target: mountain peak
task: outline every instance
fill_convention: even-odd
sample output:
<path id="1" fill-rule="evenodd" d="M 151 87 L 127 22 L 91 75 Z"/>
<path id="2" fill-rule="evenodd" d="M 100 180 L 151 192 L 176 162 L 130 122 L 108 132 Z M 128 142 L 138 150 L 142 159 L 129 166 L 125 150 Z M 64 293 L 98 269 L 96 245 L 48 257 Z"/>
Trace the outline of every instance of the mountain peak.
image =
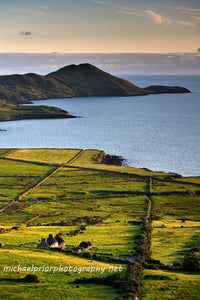
<path id="1" fill-rule="evenodd" d="M 50 73 L 45 77 L 49 78 L 53 78 L 63 84 L 67 85 L 70 89 L 74 91 L 75 96 L 122 96 L 144 95 L 149 93 L 127 81 L 114 76 L 109 74 L 94 66 L 88 63 L 82 63 L 78 65 L 73 64 L 73 65 L 66 66 L 54 72 Z"/>
<path id="2" fill-rule="evenodd" d="M 64 98 L 80 96 L 86 97 L 89 96 L 126 96 L 145 95 L 150 93 L 142 89 L 127 81 L 111 75 L 88 63 L 82 63 L 77 65 L 73 64 L 66 66 L 44 76 L 31 73 L 19 76 L 6 76 L 6 80 L 0 77 L 0 94 L 1 98 L 11 102 L 20 103 L 26 103 L 31 100 L 55 98 Z"/>
<path id="3" fill-rule="evenodd" d="M 90 71 L 94 70 L 92 71 L 98 70 L 102 72 L 104 72 L 91 64 L 87 63 L 82 63 L 80 64 L 73 64 L 66 66 L 65 66 L 61 68 L 56 71 L 49 73 L 47 76 L 52 74 L 64 72 L 73 71 L 75 72 L 80 70 L 85 71 L 90 70 Z"/>

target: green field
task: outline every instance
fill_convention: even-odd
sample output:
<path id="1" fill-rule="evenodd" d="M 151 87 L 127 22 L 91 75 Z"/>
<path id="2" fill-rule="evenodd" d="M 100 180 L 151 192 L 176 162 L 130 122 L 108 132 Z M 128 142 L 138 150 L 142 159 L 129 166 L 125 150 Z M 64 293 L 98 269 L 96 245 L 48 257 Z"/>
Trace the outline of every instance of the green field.
<path id="1" fill-rule="evenodd" d="M 44 149 L 18 149 L 15 151 L 13 151 L 7 154 L 6 157 L 9 158 L 20 160 L 30 161 L 35 162 L 41 162 L 55 164 L 61 164 L 66 163 L 71 159 L 77 154 L 81 151 L 80 150 L 74 149 L 45 149 L 45 152 Z"/>
<path id="2" fill-rule="evenodd" d="M 197 221 L 200 220 L 200 195 L 191 192 L 191 194 L 181 195 L 173 194 L 175 195 L 172 195 L 152 196 L 153 204 L 153 213 L 158 216 L 164 218 L 178 220 L 176 219 L 191 220 Z"/>
<path id="3" fill-rule="evenodd" d="M 200 278 L 199 274 L 186 273 L 174 272 L 155 270 L 145 270 L 143 273 L 143 279 L 142 277 L 143 285 L 143 290 L 141 295 L 141 299 L 150 300 L 164 300 L 168 299 L 172 300 L 185 299 L 193 299 L 198 300 L 200 292 Z M 152 276 L 149 278 L 146 276 Z"/>
<path id="4" fill-rule="evenodd" d="M 160 194 L 169 193 L 185 194 L 195 192 L 200 192 L 200 184 L 198 185 L 187 184 L 179 182 L 167 182 L 159 181 L 155 179 L 153 179 L 153 184 L 152 193 Z"/>
<path id="5" fill-rule="evenodd" d="M 108 277 L 114 274 L 114 267 L 123 266 L 122 274 L 126 274 L 127 263 L 124 259 L 136 259 L 137 236 L 141 234 L 144 218 L 150 213 L 149 217 L 153 219 L 151 241 L 151 258 L 171 268 L 174 263 L 182 263 L 185 255 L 200 242 L 200 186 L 199 178 L 184 178 L 174 174 L 169 174 L 142 169 L 106 165 L 97 162 L 102 151 L 95 150 L 62 149 L 0 149 L 0 228 L 4 228 L 5 232 L 0 235 L 0 242 L 6 245 L 0 249 L 0 299 L 44 299 L 49 296 L 53 299 L 119 299 L 124 296 L 128 300 L 125 291 L 119 292 L 118 287 L 104 284 L 86 283 L 74 284 L 74 279 L 81 278 Z M 199 274 L 180 270 L 158 270 L 150 266 L 142 271 L 141 278 L 143 284 L 139 299 L 179 299 L 196 300 L 200 292 L 199 288 L 200 278 Z M 15 280 L 23 277 L 30 272 L 3 272 L 4 266 L 18 266 L 19 264 L 24 267 L 39 266 L 63 266 L 84 267 L 99 266 L 105 269 L 103 273 L 96 271 L 91 273 L 84 270 L 80 272 L 36 272 L 41 283 L 27 283 Z M 55 234 L 62 233 L 66 244 L 66 252 L 61 253 L 47 250 L 36 249 L 42 238 L 47 238 L 50 233 Z M 71 247 L 79 245 L 83 241 L 91 241 L 94 249 L 88 251 L 88 257 L 69 254 Z"/>
<path id="6" fill-rule="evenodd" d="M 133 168 L 122 166 L 114 166 L 102 164 L 97 164 L 96 159 L 101 151 L 97 150 L 86 150 L 78 159 L 71 163 L 71 166 L 96 169 L 101 170 L 117 172 L 121 173 L 134 174 L 137 176 L 143 176 L 141 177 L 148 176 L 152 176 L 161 178 L 169 176 L 171 174 L 160 172 L 150 172 L 152 171 L 145 168 Z"/>
<path id="7" fill-rule="evenodd" d="M 18 273 L 12 272 L 2 272 L 4 266 L 13 266 L 30 267 L 34 266 L 56 267 L 60 266 L 65 267 L 73 266 L 74 271 L 66 272 L 59 272 L 53 273 L 53 271 L 42 272 L 38 272 L 40 280 L 40 284 L 32 283 L 18 283 L 6 280 L 0 282 L 1 284 L 1 299 L 43 299 L 51 295 L 51 299 L 80 299 L 80 295 L 84 295 L 90 299 L 102 299 L 106 297 L 109 299 L 116 299 L 117 294 L 113 288 L 105 286 L 86 285 L 78 286 L 72 282 L 79 276 L 90 277 L 94 276 L 94 273 L 78 271 L 85 266 L 94 267 L 106 268 L 103 274 L 99 273 L 98 276 L 102 277 L 110 274 L 109 268 L 118 265 L 101 262 L 92 262 L 85 259 L 48 251 L 26 248 L 28 249 L 6 249 L 1 250 L 1 255 L 4 259 L 0 264 L 1 273 L 1 278 L 5 278 L 9 276 L 10 279 L 23 278 L 26 273 L 22 271 Z"/>
<path id="8" fill-rule="evenodd" d="M 192 246 L 200 242 L 200 222 L 193 222 L 191 226 L 191 222 L 187 222 L 186 224 L 182 222 L 170 221 L 172 222 L 166 221 L 162 222 L 158 221 L 153 222 L 154 231 L 153 229 L 152 242 L 153 242 L 152 247 L 152 258 L 157 259 L 166 264 L 172 264 L 175 262 L 182 262 L 184 257 Z M 164 224 L 165 228 L 161 228 Z"/>
<path id="9" fill-rule="evenodd" d="M 23 163 L 18 161 L 14 161 L 5 159 L 0 159 L 0 208 L 5 204 L 13 200 L 16 200 L 19 195 L 23 192 L 32 187 L 43 178 L 49 174 L 53 169 L 53 167 L 34 164 L 28 163 Z"/>

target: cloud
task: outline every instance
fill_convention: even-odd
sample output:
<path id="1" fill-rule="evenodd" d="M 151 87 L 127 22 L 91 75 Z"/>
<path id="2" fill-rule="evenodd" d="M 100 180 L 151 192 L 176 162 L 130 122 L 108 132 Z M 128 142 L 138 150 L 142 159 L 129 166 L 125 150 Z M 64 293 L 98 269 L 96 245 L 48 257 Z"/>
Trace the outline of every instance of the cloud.
<path id="1" fill-rule="evenodd" d="M 161 54 L 151 53 L 112 53 L 108 54 L 96 53 L 81 53 L 77 54 L 63 53 L 0 53 L 0 75 L 11 74 L 22 74 L 32 72 L 42 74 L 46 74 L 66 65 L 82 63 L 86 61 L 101 68 L 105 71 L 112 74 L 157 74 L 195 74 L 200 75 L 200 52 L 194 52 L 192 53 L 165 53 Z"/>
<path id="2" fill-rule="evenodd" d="M 200 9 L 183 8 L 182 11 L 184 14 L 187 14 L 191 17 L 197 20 L 198 21 L 200 21 Z"/>
<path id="3" fill-rule="evenodd" d="M 191 8 L 187 7 L 174 7 L 172 8 L 180 11 L 184 14 L 187 15 L 192 18 L 199 22 L 200 22 L 200 9 Z"/>
<path id="4" fill-rule="evenodd" d="M 172 22 L 167 18 L 157 13 L 150 9 L 143 10 L 141 9 L 129 9 L 124 7 L 120 7 L 120 10 L 117 11 L 117 13 L 125 14 L 130 15 L 135 15 L 143 17 L 152 22 L 155 24 L 159 24 L 170 23 Z"/>
<path id="5" fill-rule="evenodd" d="M 195 26 L 194 22 L 179 20 L 175 20 L 165 17 L 162 15 L 157 13 L 151 9 L 150 8 L 146 9 L 138 8 L 139 9 L 134 9 L 127 7 L 123 6 L 119 6 L 112 4 L 112 3 L 101 0 L 89 0 L 94 3 L 106 5 L 114 7 L 116 9 L 116 13 L 121 14 L 139 16 L 144 18 L 155 24 L 170 24 L 174 23 L 179 24 L 185 26 Z M 188 14 L 189 16 L 194 18 L 199 21 L 200 21 L 200 9 L 193 9 L 185 7 L 175 7 L 175 9 L 182 10 L 183 14 Z"/>
<path id="6" fill-rule="evenodd" d="M 91 2 L 104 5 L 116 7 L 114 4 L 100 0 L 90 0 Z"/>
<path id="7" fill-rule="evenodd" d="M 103 4 L 107 4 L 105 5 L 109 4 L 104 1 L 97 0 L 93 0 L 91 1 L 96 3 Z"/>
<path id="8" fill-rule="evenodd" d="M 145 17 L 151 21 L 155 24 L 171 23 L 170 22 L 170 20 L 169 19 L 164 17 L 161 15 L 160 15 L 149 9 L 147 10 L 145 10 L 143 14 L 144 16 Z"/>
<path id="9" fill-rule="evenodd" d="M 194 26 L 195 24 L 191 22 L 182 21 L 178 20 L 176 20 L 172 21 L 182 25 L 189 26 Z"/>
<path id="10" fill-rule="evenodd" d="M 108 2 L 101 0 L 89 0 L 94 3 L 106 5 L 114 7 L 116 9 L 116 13 L 121 14 L 139 16 L 144 18 L 155 24 L 170 24 L 175 23 L 186 26 L 192 26 L 196 25 L 192 22 L 179 20 L 175 20 L 165 17 L 162 15 L 157 13 L 151 9 L 150 8 L 146 9 L 139 8 L 137 9 L 133 9 L 129 7 L 115 5 L 109 2 Z M 200 21 L 200 9 L 198 9 L 182 8 L 178 7 L 174 9 L 179 9 L 183 10 L 183 13 L 188 14 L 192 17 L 195 18 Z"/>
<path id="11" fill-rule="evenodd" d="M 44 6 L 40 6 L 38 7 L 45 10 L 49 10 L 49 8 Z"/>
<path id="12" fill-rule="evenodd" d="M 179 20 L 174 20 L 163 16 L 157 13 L 150 9 L 143 10 L 141 9 L 129 9 L 124 7 L 120 7 L 120 10 L 117 11 L 117 13 L 140 16 L 147 19 L 155 24 L 170 24 L 175 23 L 186 26 L 192 26 L 196 25 L 192 22 Z"/>
<path id="13" fill-rule="evenodd" d="M 27 36 L 32 35 L 32 32 L 28 31 L 22 31 L 17 34 L 21 36 L 22 35 L 23 36 Z"/>

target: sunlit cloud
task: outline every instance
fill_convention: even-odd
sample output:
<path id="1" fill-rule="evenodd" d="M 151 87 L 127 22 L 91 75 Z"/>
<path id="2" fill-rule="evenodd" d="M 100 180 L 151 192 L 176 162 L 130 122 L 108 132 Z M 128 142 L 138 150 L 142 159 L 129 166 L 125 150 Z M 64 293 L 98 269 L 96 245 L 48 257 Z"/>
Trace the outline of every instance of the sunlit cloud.
<path id="1" fill-rule="evenodd" d="M 144 17 L 145 17 L 151 21 L 155 24 L 171 23 L 169 22 L 171 21 L 167 18 L 163 17 L 163 16 L 158 14 L 153 11 L 148 9 L 149 10 L 145 10 L 144 13 Z"/>
<path id="2" fill-rule="evenodd" d="M 134 9 L 128 9 L 124 7 L 120 7 L 120 10 L 117 11 L 117 13 L 139 16 L 143 17 L 152 22 L 155 24 L 168 24 L 177 23 L 181 25 L 188 26 L 193 26 L 196 25 L 192 22 L 185 21 L 179 20 L 174 20 L 163 16 L 157 13 L 150 9 L 142 10 L 137 9 L 133 10 Z"/>
<path id="3" fill-rule="evenodd" d="M 178 20 L 174 20 L 176 21 L 172 21 L 182 25 L 189 26 L 194 26 L 195 24 L 191 22 L 189 22 Z"/>
<path id="4" fill-rule="evenodd" d="M 106 5 L 114 7 L 116 11 L 115 12 L 119 14 L 131 15 L 135 16 L 139 16 L 144 18 L 155 24 L 168 24 L 177 23 L 184 26 L 193 26 L 196 25 L 192 22 L 187 21 L 183 20 L 174 20 L 157 13 L 153 10 L 149 8 L 147 9 L 137 8 L 139 9 L 133 9 L 129 7 L 124 6 L 120 6 L 112 4 L 112 3 L 101 0 L 89 0 L 95 3 L 100 4 Z M 199 21 L 200 21 L 200 9 L 194 9 L 183 7 L 177 7 L 174 9 L 181 9 L 184 14 L 188 14 L 189 16 L 194 18 Z"/>
<path id="5" fill-rule="evenodd" d="M 147 19 L 155 24 L 159 24 L 170 23 L 172 22 L 167 18 L 159 14 L 158 14 L 152 10 L 148 9 L 144 10 L 140 9 L 135 10 L 126 8 L 125 7 L 121 7 L 119 8 L 121 9 L 116 12 L 118 13 L 130 15 L 134 15 L 143 17 Z"/>

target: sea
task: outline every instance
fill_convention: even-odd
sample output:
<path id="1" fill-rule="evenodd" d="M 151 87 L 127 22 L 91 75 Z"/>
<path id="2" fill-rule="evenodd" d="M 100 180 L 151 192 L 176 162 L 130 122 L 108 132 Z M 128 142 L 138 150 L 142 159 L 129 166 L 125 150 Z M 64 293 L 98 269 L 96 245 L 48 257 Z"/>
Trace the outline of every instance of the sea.
<path id="1" fill-rule="evenodd" d="M 161 171 L 178 173 L 184 176 L 200 176 L 200 76 L 154 75 L 124 75 L 119 77 L 123 78 L 141 87 L 145 87 L 151 85 L 163 85 L 182 86 L 187 88 L 192 92 L 187 94 L 168 94 L 128 97 L 82 97 L 62 99 L 55 99 L 34 101 L 32 105 L 49 105 L 59 107 L 67 111 L 78 118 L 68 119 L 57 119 L 27 120 L 4 122 L 0 122 L 0 128 L 7 131 L 0 131 L 0 148 L 63 148 L 96 149 L 103 150 L 108 154 L 121 156 L 126 159 L 127 166 L 134 167 L 147 168 L 156 171 Z"/>

